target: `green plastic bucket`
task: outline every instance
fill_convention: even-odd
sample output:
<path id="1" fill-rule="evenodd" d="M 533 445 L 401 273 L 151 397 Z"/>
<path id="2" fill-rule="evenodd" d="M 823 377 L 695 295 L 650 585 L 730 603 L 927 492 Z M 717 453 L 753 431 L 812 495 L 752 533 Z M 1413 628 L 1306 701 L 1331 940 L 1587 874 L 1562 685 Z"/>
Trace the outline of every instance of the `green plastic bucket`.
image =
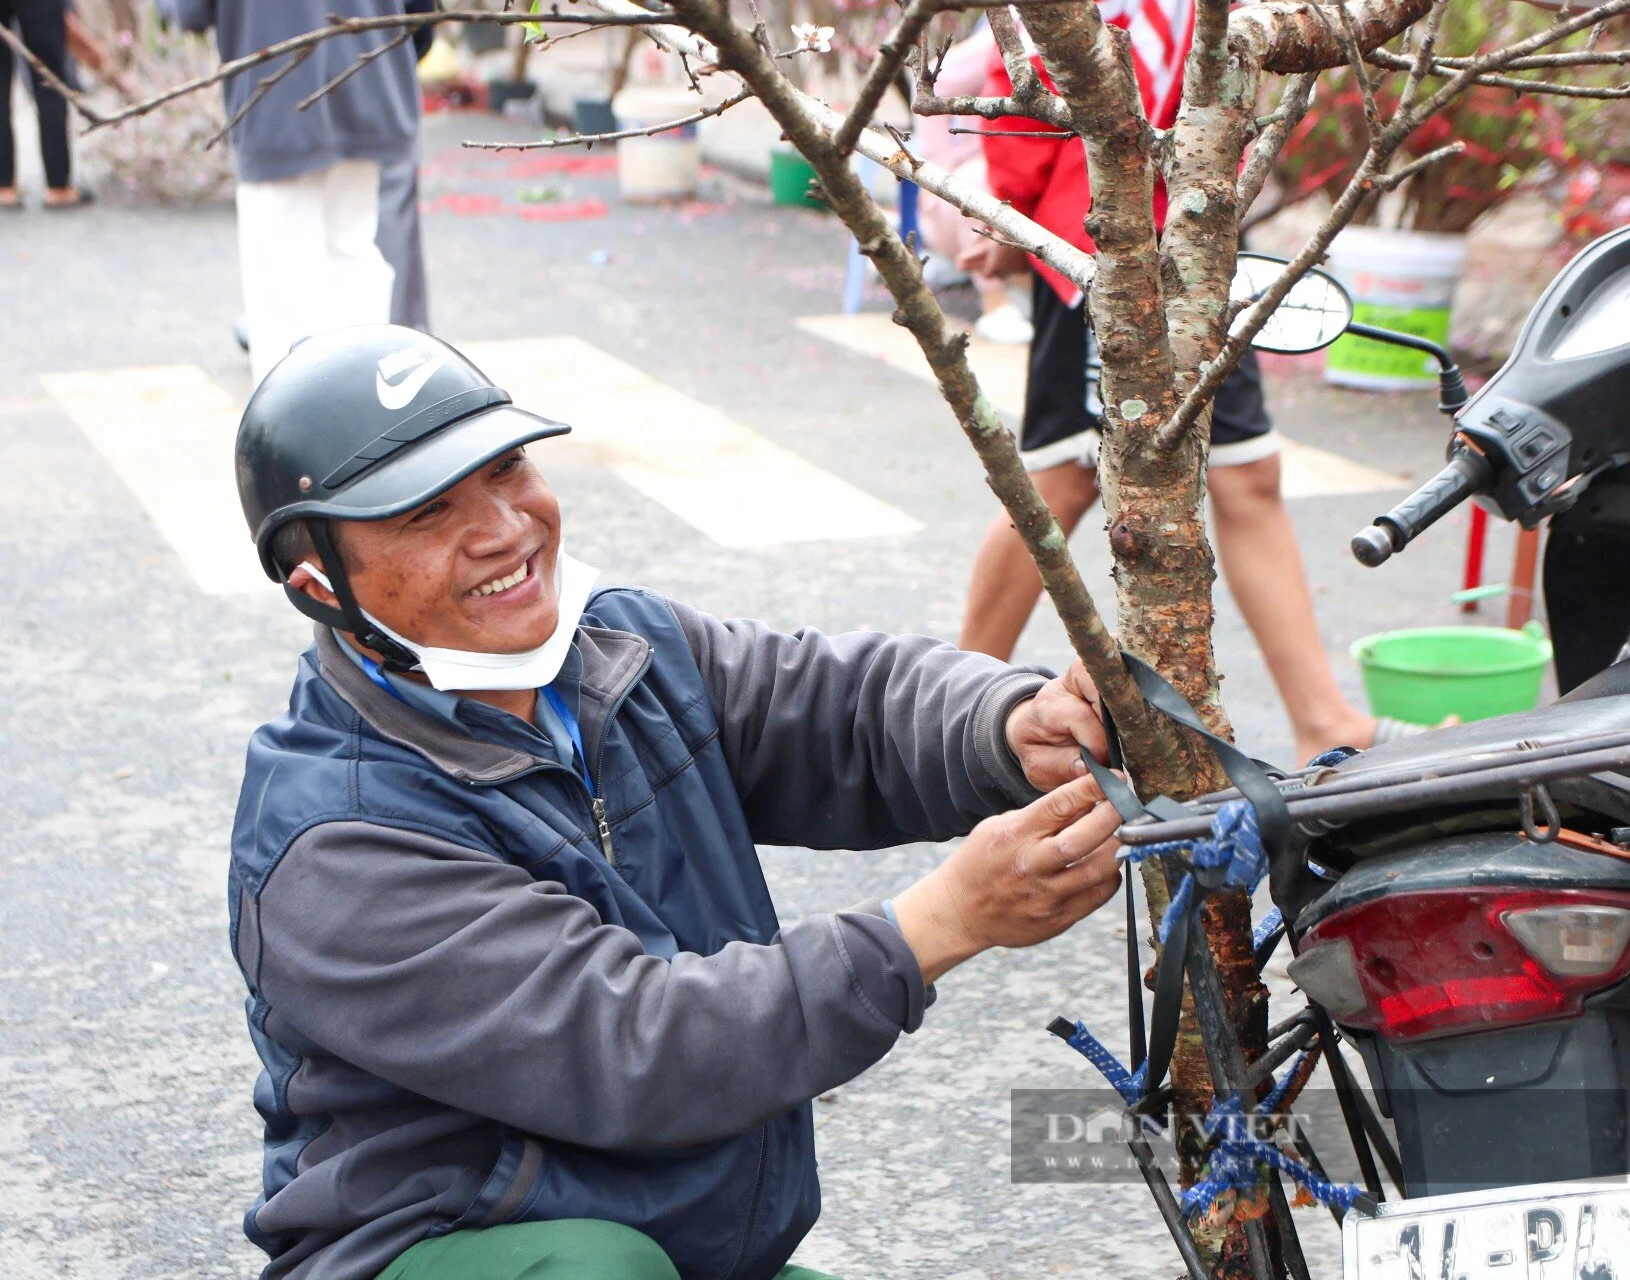
<path id="1" fill-rule="evenodd" d="M 809 188 L 816 175 L 814 169 L 801 153 L 789 146 L 777 146 L 772 149 L 770 159 L 769 183 L 773 204 L 780 206 L 797 206 L 824 209 L 823 201 L 810 194 Z"/>
<path id="2" fill-rule="evenodd" d="M 1373 714 L 1424 725 L 1435 725 L 1454 715 L 1464 722 L 1532 709 L 1537 703 L 1544 670 L 1553 649 L 1539 624 L 1532 621 L 1523 629 L 1453 626 L 1399 630 L 1368 636 L 1353 643 L 1350 652 L 1359 663 Z"/>

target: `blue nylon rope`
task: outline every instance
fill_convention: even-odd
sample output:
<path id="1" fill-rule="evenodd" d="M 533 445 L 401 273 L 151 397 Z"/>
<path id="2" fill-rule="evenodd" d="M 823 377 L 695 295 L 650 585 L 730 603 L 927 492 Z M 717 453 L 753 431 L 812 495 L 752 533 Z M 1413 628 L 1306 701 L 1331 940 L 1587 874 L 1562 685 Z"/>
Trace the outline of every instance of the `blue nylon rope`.
<path id="1" fill-rule="evenodd" d="M 1344 1211 L 1353 1207 L 1365 1193 L 1359 1186 L 1330 1182 L 1268 1141 L 1252 1136 L 1248 1118 L 1237 1098 L 1215 1101 L 1205 1120 L 1206 1135 L 1215 1143 L 1201 1180 L 1182 1193 L 1181 1205 L 1190 1218 L 1208 1209 L 1223 1192 L 1252 1190 L 1259 1183 L 1261 1165 L 1268 1165 L 1287 1175 L 1317 1201 Z M 1079 1020 L 1067 1043 L 1094 1064 L 1130 1107 L 1141 1098 L 1144 1068 L 1132 1073 Z M 1283 1100 L 1306 1054 L 1299 1054 L 1253 1114 L 1259 1116 L 1274 1113 Z"/>
<path id="2" fill-rule="evenodd" d="M 1253 930 L 1252 945 L 1253 953 L 1259 950 L 1267 941 L 1270 936 L 1283 927 L 1284 922 L 1282 912 L 1276 906 L 1271 908 Z"/>
<path id="3" fill-rule="evenodd" d="M 1109 1048 L 1096 1038 L 1083 1022 L 1076 1021 L 1074 1033 L 1065 1041 L 1068 1045 L 1087 1057 L 1129 1106 L 1134 1104 L 1141 1098 L 1146 1075 L 1146 1063 L 1134 1072 L 1127 1069 Z"/>
<path id="4" fill-rule="evenodd" d="M 1123 848 L 1120 855 L 1125 861 L 1140 862 L 1150 857 L 1188 854 L 1190 866 L 1198 870 L 1223 870 L 1222 884 L 1253 891 L 1270 870 L 1255 809 L 1247 800 L 1235 800 L 1222 805 L 1213 816 L 1211 836 L 1193 841 L 1177 841 Z M 1194 876 L 1192 871 L 1185 876 L 1162 918 L 1159 937 L 1164 944 L 1174 921 L 1184 918 L 1194 892 Z"/>
<path id="5" fill-rule="evenodd" d="M 1210 1207 L 1224 1190 L 1250 1190 L 1259 1183 L 1261 1166 L 1267 1165 L 1287 1175 L 1317 1201 L 1346 1211 L 1365 1195 L 1361 1188 L 1324 1179 L 1270 1142 L 1254 1137 L 1239 1098 L 1215 1101 L 1206 1119 L 1206 1133 L 1216 1143 L 1205 1167 L 1205 1176 L 1182 1194 L 1182 1207 L 1191 1217 Z M 1183 878 L 1161 921 L 1160 938 L 1164 944 L 1173 921 L 1184 919 L 1195 892 L 1195 871 L 1222 871 L 1221 884 L 1253 892 L 1269 870 L 1255 809 L 1247 800 L 1224 803 L 1213 817 L 1211 836 L 1193 841 L 1178 841 L 1122 849 L 1122 858 L 1136 862 L 1152 856 L 1187 855 L 1192 870 Z M 1130 1107 L 1143 1096 L 1146 1067 L 1131 1073 L 1079 1020 L 1066 1043 L 1088 1058 Z M 1270 1114 L 1279 1108 L 1305 1055 L 1299 1055 L 1253 1115 Z M 1276 907 L 1253 932 L 1256 946 L 1283 922 Z"/>
<path id="6" fill-rule="evenodd" d="M 1260 1165 L 1267 1165 L 1289 1176 L 1316 1201 L 1345 1211 L 1354 1207 L 1365 1194 L 1358 1186 L 1329 1182 L 1267 1140 L 1254 1137 L 1238 1098 L 1216 1100 L 1205 1122 L 1206 1132 L 1216 1143 L 1205 1167 L 1205 1176 L 1181 1194 L 1181 1205 L 1191 1218 L 1210 1207 L 1224 1191 L 1250 1191 L 1258 1185 Z M 1274 1091 L 1280 1095 L 1291 1077 L 1288 1073 L 1285 1080 Z"/>

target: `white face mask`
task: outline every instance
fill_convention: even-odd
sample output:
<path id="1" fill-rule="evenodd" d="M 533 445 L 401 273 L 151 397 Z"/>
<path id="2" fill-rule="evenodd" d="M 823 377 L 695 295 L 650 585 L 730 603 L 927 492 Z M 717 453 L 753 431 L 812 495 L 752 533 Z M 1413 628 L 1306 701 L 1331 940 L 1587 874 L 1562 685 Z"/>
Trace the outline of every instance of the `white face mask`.
<path id="1" fill-rule="evenodd" d="M 555 566 L 558 617 L 555 631 L 543 645 L 531 651 L 509 654 L 493 654 L 423 646 L 398 634 L 369 614 L 363 613 L 380 631 L 416 655 L 423 673 L 435 689 L 445 691 L 506 690 L 538 689 L 553 682 L 563 665 L 599 570 L 565 555 L 562 544 Z M 304 566 L 325 588 L 333 588 L 321 570 L 309 562 Z"/>

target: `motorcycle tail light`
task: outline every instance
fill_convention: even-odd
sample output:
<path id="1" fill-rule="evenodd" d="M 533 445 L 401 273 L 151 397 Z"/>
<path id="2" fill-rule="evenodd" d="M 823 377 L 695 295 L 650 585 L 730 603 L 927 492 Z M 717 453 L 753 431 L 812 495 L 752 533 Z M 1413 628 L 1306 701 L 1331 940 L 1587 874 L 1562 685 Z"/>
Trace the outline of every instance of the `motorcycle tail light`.
<path id="1" fill-rule="evenodd" d="M 1345 1025 L 1371 1030 L 1392 1041 L 1515 1025 L 1577 1014 L 1586 995 L 1630 976 L 1630 894 L 1603 891 L 1471 889 L 1385 895 L 1332 914 L 1303 934 L 1297 962 L 1310 996 L 1321 1001 L 1320 986 L 1329 987 L 1331 1013 Z"/>
<path id="2" fill-rule="evenodd" d="M 1592 977 L 1611 972 L 1619 963 L 1630 940 L 1630 909 L 1622 907 L 1573 905 L 1539 907 L 1508 911 L 1501 919 L 1532 956 L 1554 975 L 1569 977 Z"/>

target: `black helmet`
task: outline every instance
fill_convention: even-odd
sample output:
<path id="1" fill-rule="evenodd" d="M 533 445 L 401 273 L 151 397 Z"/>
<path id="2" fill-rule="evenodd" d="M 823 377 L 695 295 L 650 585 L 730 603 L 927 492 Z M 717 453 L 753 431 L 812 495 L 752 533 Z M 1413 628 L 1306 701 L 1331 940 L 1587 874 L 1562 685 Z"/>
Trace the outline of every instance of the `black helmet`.
<path id="1" fill-rule="evenodd" d="M 364 644 L 384 654 L 392 667 L 412 669 L 417 659 L 367 622 L 351 594 L 328 527 L 329 519 L 381 520 L 419 507 L 495 458 L 520 445 L 570 431 L 569 427 L 514 408 L 508 395 L 451 346 L 412 329 L 387 324 L 336 329 L 304 340 L 273 368 L 250 398 L 239 426 L 234 460 L 241 503 L 266 573 L 280 583 L 296 607 L 319 622 L 355 633 Z M 277 530 L 301 518 L 306 520 L 341 609 L 331 609 L 289 586 L 271 551 Z"/>

